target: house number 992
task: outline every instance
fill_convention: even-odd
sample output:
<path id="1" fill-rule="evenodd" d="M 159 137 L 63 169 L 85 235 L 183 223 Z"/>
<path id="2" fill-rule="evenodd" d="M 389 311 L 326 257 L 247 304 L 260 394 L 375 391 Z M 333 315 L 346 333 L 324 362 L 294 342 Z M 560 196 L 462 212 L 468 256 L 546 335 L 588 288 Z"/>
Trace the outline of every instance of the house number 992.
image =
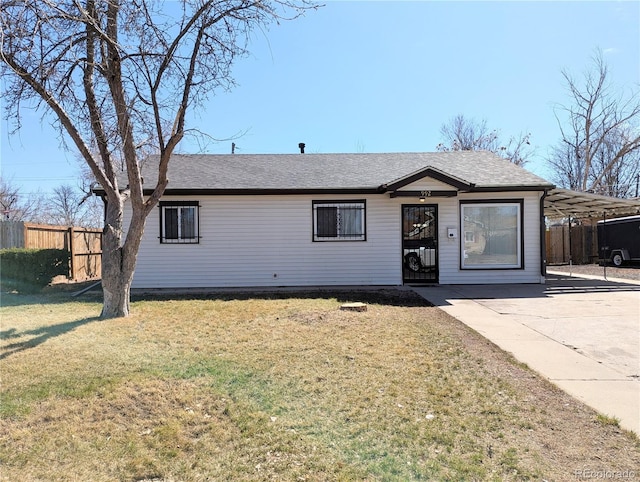
<path id="1" fill-rule="evenodd" d="M 430 190 L 426 190 L 428 191 L 421 191 L 420 195 L 423 197 L 431 197 L 432 193 Z"/>

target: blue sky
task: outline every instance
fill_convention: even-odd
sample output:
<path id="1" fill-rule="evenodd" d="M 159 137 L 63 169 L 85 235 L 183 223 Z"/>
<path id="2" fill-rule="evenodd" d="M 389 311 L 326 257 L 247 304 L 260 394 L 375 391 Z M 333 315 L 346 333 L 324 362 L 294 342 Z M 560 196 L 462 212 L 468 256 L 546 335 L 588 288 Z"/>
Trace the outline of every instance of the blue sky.
<path id="1" fill-rule="evenodd" d="M 190 116 L 189 125 L 222 140 L 244 132 L 235 140 L 238 153 L 295 153 L 299 142 L 306 142 L 307 152 L 395 152 L 434 151 L 441 140 L 440 127 L 457 114 L 486 121 L 489 127 L 498 129 L 504 139 L 528 131 L 536 154 L 526 168 L 537 174 L 550 179 L 544 160 L 550 147 L 558 141 L 560 133 L 554 115 L 554 106 L 571 102 L 560 70 L 568 70 L 579 80 L 597 49 L 601 49 L 610 70 L 610 79 L 621 91 L 637 89 L 640 82 L 640 2 L 540 2 L 328 1 L 326 6 L 295 21 L 272 26 L 266 33 L 255 31 L 250 47 L 251 55 L 237 62 L 233 74 L 239 85 L 230 92 L 213 92 L 202 111 Z M 54 131 L 38 112 L 24 111 L 24 127 L 18 136 L 7 137 L 7 122 L 2 120 L 0 175 L 25 192 L 49 191 L 60 184 L 74 184 L 79 169 L 76 154 L 62 151 Z M 230 153 L 231 139 L 204 146 L 205 153 Z M 180 146 L 180 152 L 199 152 L 204 148 L 188 138 Z"/>

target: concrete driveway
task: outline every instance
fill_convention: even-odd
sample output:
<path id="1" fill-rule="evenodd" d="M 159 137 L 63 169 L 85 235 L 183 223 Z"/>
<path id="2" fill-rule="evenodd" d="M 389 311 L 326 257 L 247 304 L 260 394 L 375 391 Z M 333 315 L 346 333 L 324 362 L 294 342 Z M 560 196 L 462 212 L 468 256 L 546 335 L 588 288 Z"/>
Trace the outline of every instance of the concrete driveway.
<path id="1" fill-rule="evenodd" d="M 604 414 L 618 418 L 622 427 L 640 433 L 640 283 L 581 278 L 549 273 L 546 285 L 443 285 L 415 288 L 418 293 L 434 304 L 469 326 L 572 395 Z"/>

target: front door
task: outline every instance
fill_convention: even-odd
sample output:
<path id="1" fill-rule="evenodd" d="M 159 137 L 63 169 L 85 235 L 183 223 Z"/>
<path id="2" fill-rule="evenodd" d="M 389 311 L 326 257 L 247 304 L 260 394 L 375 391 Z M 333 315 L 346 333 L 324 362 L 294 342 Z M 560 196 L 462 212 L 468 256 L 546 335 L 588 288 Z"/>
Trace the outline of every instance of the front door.
<path id="1" fill-rule="evenodd" d="M 403 282 L 408 284 L 419 283 L 438 283 L 438 270 L 437 205 L 402 205 L 402 232 L 403 238 L 402 242 Z"/>

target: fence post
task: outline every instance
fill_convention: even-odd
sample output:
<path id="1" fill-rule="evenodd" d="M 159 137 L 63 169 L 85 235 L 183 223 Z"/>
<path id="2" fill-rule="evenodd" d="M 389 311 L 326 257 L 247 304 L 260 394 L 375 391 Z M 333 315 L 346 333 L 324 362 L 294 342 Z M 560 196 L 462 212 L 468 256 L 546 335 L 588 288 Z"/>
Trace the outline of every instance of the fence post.
<path id="1" fill-rule="evenodd" d="M 70 226 L 68 229 L 69 242 L 68 243 L 70 255 L 70 261 L 69 270 L 71 275 L 71 279 L 74 280 L 76 279 L 76 265 L 74 257 L 75 257 L 74 244 L 74 227 Z"/>

